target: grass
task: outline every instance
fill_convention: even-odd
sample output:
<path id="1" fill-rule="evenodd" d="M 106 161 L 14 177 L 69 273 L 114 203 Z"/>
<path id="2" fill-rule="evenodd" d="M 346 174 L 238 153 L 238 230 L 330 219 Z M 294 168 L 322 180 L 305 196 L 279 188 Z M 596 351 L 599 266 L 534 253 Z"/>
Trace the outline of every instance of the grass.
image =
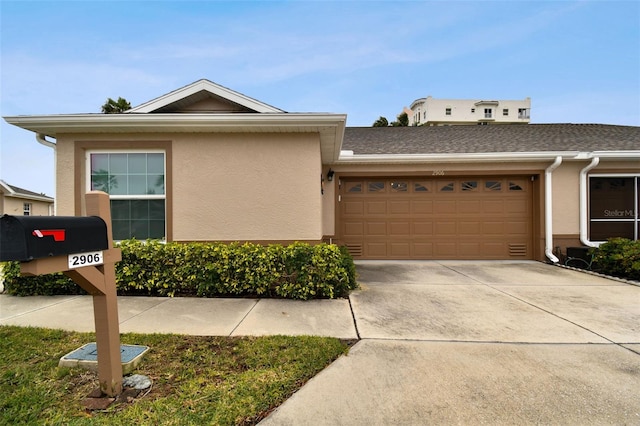
<path id="1" fill-rule="evenodd" d="M 148 376 L 153 382 L 150 391 L 129 404 L 113 405 L 104 411 L 86 412 L 81 402 L 90 392 L 99 387 L 96 373 L 77 368 L 61 368 L 57 366 L 60 357 L 95 339 L 95 334 L 36 328 L 0 326 L 0 424 L 129 425 L 133 424 L 192 425 L 208 424 L 225 425 L 251 425 L 257 423 L 290 396 L 308 380 L 348 350 L 348 344 L 337 339 L 306 336 L 300 337 L 279 336 L 238 338 L 145 334 L 121 334 L 121 343 L 147 345 L 151 349 L 133 373 Z"/>

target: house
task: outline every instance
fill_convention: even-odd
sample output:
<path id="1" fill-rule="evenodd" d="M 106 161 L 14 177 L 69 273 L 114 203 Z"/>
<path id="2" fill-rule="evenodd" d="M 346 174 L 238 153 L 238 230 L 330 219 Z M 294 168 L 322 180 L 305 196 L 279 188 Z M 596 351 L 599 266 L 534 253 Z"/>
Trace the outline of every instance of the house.
<path id="1" fill-rule="evenodd" d="M 36 216 L 42 216 L 53 215 L 54 199 L 43 194 L 37 193 L 11 185 L 0 179 L 0 214 Z"/>
<path id="2" fill-rule="evenodd" d="M 57 205 L 59 215 L 83 215 L 83 193 L 97 189 L 110 193 L 114 238 L 161 238 L 171 241 L 249 241 L 263 243 L 316 242 L 325 241 L 346 245 L 357 259 L 526 259 L 558 261 L 558 254 L 571 246 L 596 245 L 612 236 L 639 237 L 640 127 L 572 124 L 538 124 L 523 126 L 484 126 L 348 128 L 345 114 L 313 113 L 289 113 L 206 80 L 201 80 L 120 114 L 83 114 L 4 117 L 7 122 L 35 133 L 38 141 L 45 141 L 56 149 Z"/>
<path id="3" fill-rule="evenodd" d="M 426 98 L 421 98 L 414 101 L 409 108 L 403 108 L 409 118 L 409 126 L 419 125 L 430 126 L 457 125 L 466 125 L 473 124 L 477 125 L 498 124 L 526 124 L 530 123 L 531 99 L 527 97 L 523 100 L 472 100 L 450 99 L 437 99 L 430 96 Z"/>

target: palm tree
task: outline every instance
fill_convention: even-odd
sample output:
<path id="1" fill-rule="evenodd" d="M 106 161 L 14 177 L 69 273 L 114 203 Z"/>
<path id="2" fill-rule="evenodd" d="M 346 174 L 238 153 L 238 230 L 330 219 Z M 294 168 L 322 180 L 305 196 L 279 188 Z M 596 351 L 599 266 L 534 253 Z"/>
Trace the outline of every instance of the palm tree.
<path id="1" fill-rule="evenodd" d="M 388 121 L 385 117 L 381 116 L 374 122 L 372 127 L 386 127 L 389 125 Z"/>
<path id="2" fill-rule="evenodd" d="M 123 113 L 131 108 L 131 104 L 125 99 L 120 96 L 116 102 L 112 98 L 108 98 L 104 105 L 103 105 L 101 109 L 102 113 L 109 114 Z"/>

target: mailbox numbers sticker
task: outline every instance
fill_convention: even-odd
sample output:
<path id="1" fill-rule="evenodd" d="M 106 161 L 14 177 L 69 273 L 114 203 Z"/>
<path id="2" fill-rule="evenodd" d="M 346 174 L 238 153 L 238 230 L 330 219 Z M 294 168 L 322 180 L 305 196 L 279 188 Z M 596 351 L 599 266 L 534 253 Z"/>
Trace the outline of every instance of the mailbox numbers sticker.
<path id="1" fill-rule="evenodd" d="M 98 251 L 96 252 L 91 252 L 76 254 L 70 254 L 68 257 L 68 265 L 69 269 L 73 269 L 88 266 L 103 265 L 103 251 Z"/>

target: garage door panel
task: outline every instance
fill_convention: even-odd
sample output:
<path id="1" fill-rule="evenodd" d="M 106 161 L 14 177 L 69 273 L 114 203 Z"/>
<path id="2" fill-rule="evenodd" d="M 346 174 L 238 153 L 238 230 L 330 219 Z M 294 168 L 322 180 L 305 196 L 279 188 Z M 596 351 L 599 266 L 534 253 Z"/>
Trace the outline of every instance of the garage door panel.
<path id="1" fill-rule="evenodd" d="M 364 202 L 361 200 L 357 200 L 355 201 L 345 201 L 343 205 L 344 211 L 343 209 L 344 214 L 349 215 L 362 215 L 364 211 Z"/>
<path id="2" fill-rule="evenodd" d="M 475 236 L 482 234 L 482 223 L 478 221 L 461 221 L 458 227 L 458 231 L 459 235 L 468 236 L 470 235 Z"/>
<path id="3" fill-rule="evenodd" d="M 344 227 L 344 232 L 345 236 L 363 236 L 364 234 L 364 224 L 361 222 L 345 222 Z"/>
<path id="4" fill-rule="evenodd" d="M 390 215 L 406 214 L 410 214 L 410 203 L 408 200 L 402 201 L 397 201 L 393 200 L 388 202 L 388 207 Z"/>
<path id="5" fill-rule="evenodd" d="M 385 215 L 387 212 L 387 205 L 386 201 L 382 200 L 383 201 L 366 201 L 365 206 L 366 204 L 366 213 L 372 215 Z"/>
<path id="6" fill-rule="evenodd" d="M 457 214 L 474 214 L 476 215 L 481 212 L 481 204 L 480 200 L 461 200 L 457 202 Z"/>
<path id="7" fill-rule="evenodd" d="M 426 222 L 412 222 L 412 234 L 416 236 L 433 236 L 434 223 L 430 221 Z"/>
<path id="8" fill-rule="evenodd" d="M 371 236 L 387 236 L 387 229 L 386 222 L 367 222 L 365 227 L 366 235 Z"/>
<path id="9" fill-rule="evenodd" d="M 530 180 L 518 177 L 510 178 L 475 177 L 433 180 L 428 178 L 402 179 L 385 178 L 357 179 L 341 186 L 341 204 L 338 209 L 341 237 L 355 253 L 354 257 L 378 259 L 531 259 L 533 242 L 531 217 L 533 208 Z M 361 188 L 348 193 L 347 188 Z"/>
<path id="10" fill-rule="evenodd" d="M 439 215 L 448 214 L 456 214 L 457 205 L 456 200 L 437 200 L 434 204 L 434 209 L 436 214 L 441 214 Z M 447 195 L 452 195 L 451 193 Z"/>
<path id="11" fill-rule="evenodd" d="M 402 243 L 400 242 L 390 243 L 390 253 L 391 257 L 406 257 L 411 255 L 410 244 L 409 242 Z"/>
<path id="12" fill-rule="evenodd" d="M 411 214 L 418 215 L 429 214 L 433 214 L 433 200 L 411 200 Z"/>
<path id="13" fill-rule="evenodd" d="M 389 235 L 393 237 L 393 236 L 402 237 L 402 236 L 407 237 L 411 235 L 411 226 L 410 222 L 407 221 L 403 222 L 389 222 Z"/>
<path id="14" fill-rule="evenodd" d="M 456 221 L 436 221 L 434 226 L 435 232 L 433 233 L 437 236 L 456 236 L 457 232 Z"/>
<path id="15" fill-rule="evenodd" d="M 503 235 L 505 232 L 505 223 L 501 221 L 499 222 L 482 222 L 482 235 Z"/>

